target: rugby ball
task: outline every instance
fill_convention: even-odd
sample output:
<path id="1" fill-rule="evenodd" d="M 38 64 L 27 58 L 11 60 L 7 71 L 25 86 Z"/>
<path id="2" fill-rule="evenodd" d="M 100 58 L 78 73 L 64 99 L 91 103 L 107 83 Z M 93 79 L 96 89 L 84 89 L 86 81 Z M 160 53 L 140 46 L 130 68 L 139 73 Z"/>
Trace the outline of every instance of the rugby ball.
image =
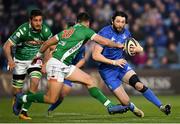
<path id="1" fill-rule="evenodd" d="M 127 55 L 128 54 L 130 56 L 134 56 L 136 54 L 131 52 L 130 53 L 130 48 L 133 46 L 137 46 L 137 45 L 136 41 L 137 42 L 134 38 L 130 38 L 126 39 L 126 40 L 124 44 L 124 49 Z"/>

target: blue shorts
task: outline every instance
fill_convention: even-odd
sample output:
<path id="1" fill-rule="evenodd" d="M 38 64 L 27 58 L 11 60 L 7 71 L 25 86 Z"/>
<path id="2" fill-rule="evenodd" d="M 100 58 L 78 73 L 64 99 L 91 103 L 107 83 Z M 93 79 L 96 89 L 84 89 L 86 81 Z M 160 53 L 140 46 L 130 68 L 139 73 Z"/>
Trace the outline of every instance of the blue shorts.
<path id="1" fill-rule="evenodd" d="M 72 82 L 69 80 L 64 80 L 64 84 L 68 85 L 68 86 L 72 87 Z"/>
<path id="2" fill-rule="evenodd" d="M 127 72 L 131 70 L 132 70 L 132 69 L 129 64 L 127 64 L 123 67 L 125 68 L 117 67 L 118 66 L 114 66 L 111 68 L 103 68 L 99 69 L 99 74 L 100 72 L 101 77 L 104 81 L 108 88 L 113 91 L 117 88 L 122 84 L 122 79 Z"/>

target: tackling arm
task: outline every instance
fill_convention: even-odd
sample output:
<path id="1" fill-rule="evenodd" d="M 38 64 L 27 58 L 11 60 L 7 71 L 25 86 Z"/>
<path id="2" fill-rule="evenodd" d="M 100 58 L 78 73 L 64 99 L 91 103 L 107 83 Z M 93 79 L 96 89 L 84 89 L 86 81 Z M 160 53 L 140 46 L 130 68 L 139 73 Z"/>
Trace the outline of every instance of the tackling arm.
<path id="1" fill-rule="evenodd" d="M 96 34 L 93 39 L 95 41 L 100 44 L 111 47 L 122 48 L 120 49 L 124 48 L 124 45 L 119 43 L 116 43 L 112 41 L 97 34 Z"/>
<path id="2" fill-rule="evenodd" d="M 55 36 L 51 38 L 45 42 L 44 42 L 36 56 L 37 57 L 41 57 L 42 56 L 42 52 L 43 54 L 49 47 L 58 43 L 58 41 Z"/>

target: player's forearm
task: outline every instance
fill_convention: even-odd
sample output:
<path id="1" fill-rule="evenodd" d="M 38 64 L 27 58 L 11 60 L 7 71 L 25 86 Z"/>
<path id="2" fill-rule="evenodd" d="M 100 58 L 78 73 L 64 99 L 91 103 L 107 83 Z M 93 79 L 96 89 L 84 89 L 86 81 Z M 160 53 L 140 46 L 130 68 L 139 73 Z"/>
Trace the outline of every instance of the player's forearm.
<path id="1" fill-rule="evenodd" d="M 57 40 L 55 37 L 53 37 L 51 38 L 45 42 L 44 42 L 36 56 L 38 57 L 42 56 L 43 53 L 51 46 L 57 44 L 58 41 Z"/>
<path id="2" fill-rule="evenodd" d="M 43 44 L 40 49 L 39 51 L 40 53 L 44 53 L 46 51 L 50 45 L 49 43 L 48 45 L 48 41 L 44 43 Z"/>
<path id="3" fill-rule="evenodd" d="M 123 44 L 117 43 L 110 40 L 99 35 L 96 35 L 94 38 L 94 40 L 98 43 L 109 47 L 122 48 L 123 48 Z"/>
<path id="4" fill-rule="evenodd" d="M 105 38 L 106 42 L 106 46 L 118 48 L 123 48 L 123 44 L 117 43 L 108 39 Z"/>
<path id="5" fill-rule="evenodd" d="M 50 51 L 50 49 L 47 49 L 44 54 L 43 63 L 46 64 L 48 60 L 52 57 L 52 55 Z"/>
<path id="6" fill-rule="evenodd" d="M 115 63 L 115 61 L 107 58 L 105 57 L 101 54 L 99 54 L 93 53 L 92 56 L 92 58 L 96 61 L 108 64 L 110 64 L 114 65 Z"/>
<path id="7" fill-rule="evenodd" d="M 81 59 L 76 65 L 76 67 L 80 68 L 84 66 L 85 62 L 85 59 Z"/>
<path id="8" fill-rule="evenodd" d="M 6 42 L 3 47 L 3 50 L 8 61 L 13 61 L 13 59 L 11 53 L 11 46 Z"/>

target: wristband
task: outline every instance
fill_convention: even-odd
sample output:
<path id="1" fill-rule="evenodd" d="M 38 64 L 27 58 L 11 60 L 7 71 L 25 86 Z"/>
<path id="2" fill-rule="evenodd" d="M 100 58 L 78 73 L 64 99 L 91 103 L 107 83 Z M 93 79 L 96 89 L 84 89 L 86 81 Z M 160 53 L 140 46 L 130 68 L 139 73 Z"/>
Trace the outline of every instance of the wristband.
<path id="1" fill-rule="evenodd" d="M 42 57 L 43 54 L 40 52 L 39 51 L 36 55 L 36 57 Z"/>

